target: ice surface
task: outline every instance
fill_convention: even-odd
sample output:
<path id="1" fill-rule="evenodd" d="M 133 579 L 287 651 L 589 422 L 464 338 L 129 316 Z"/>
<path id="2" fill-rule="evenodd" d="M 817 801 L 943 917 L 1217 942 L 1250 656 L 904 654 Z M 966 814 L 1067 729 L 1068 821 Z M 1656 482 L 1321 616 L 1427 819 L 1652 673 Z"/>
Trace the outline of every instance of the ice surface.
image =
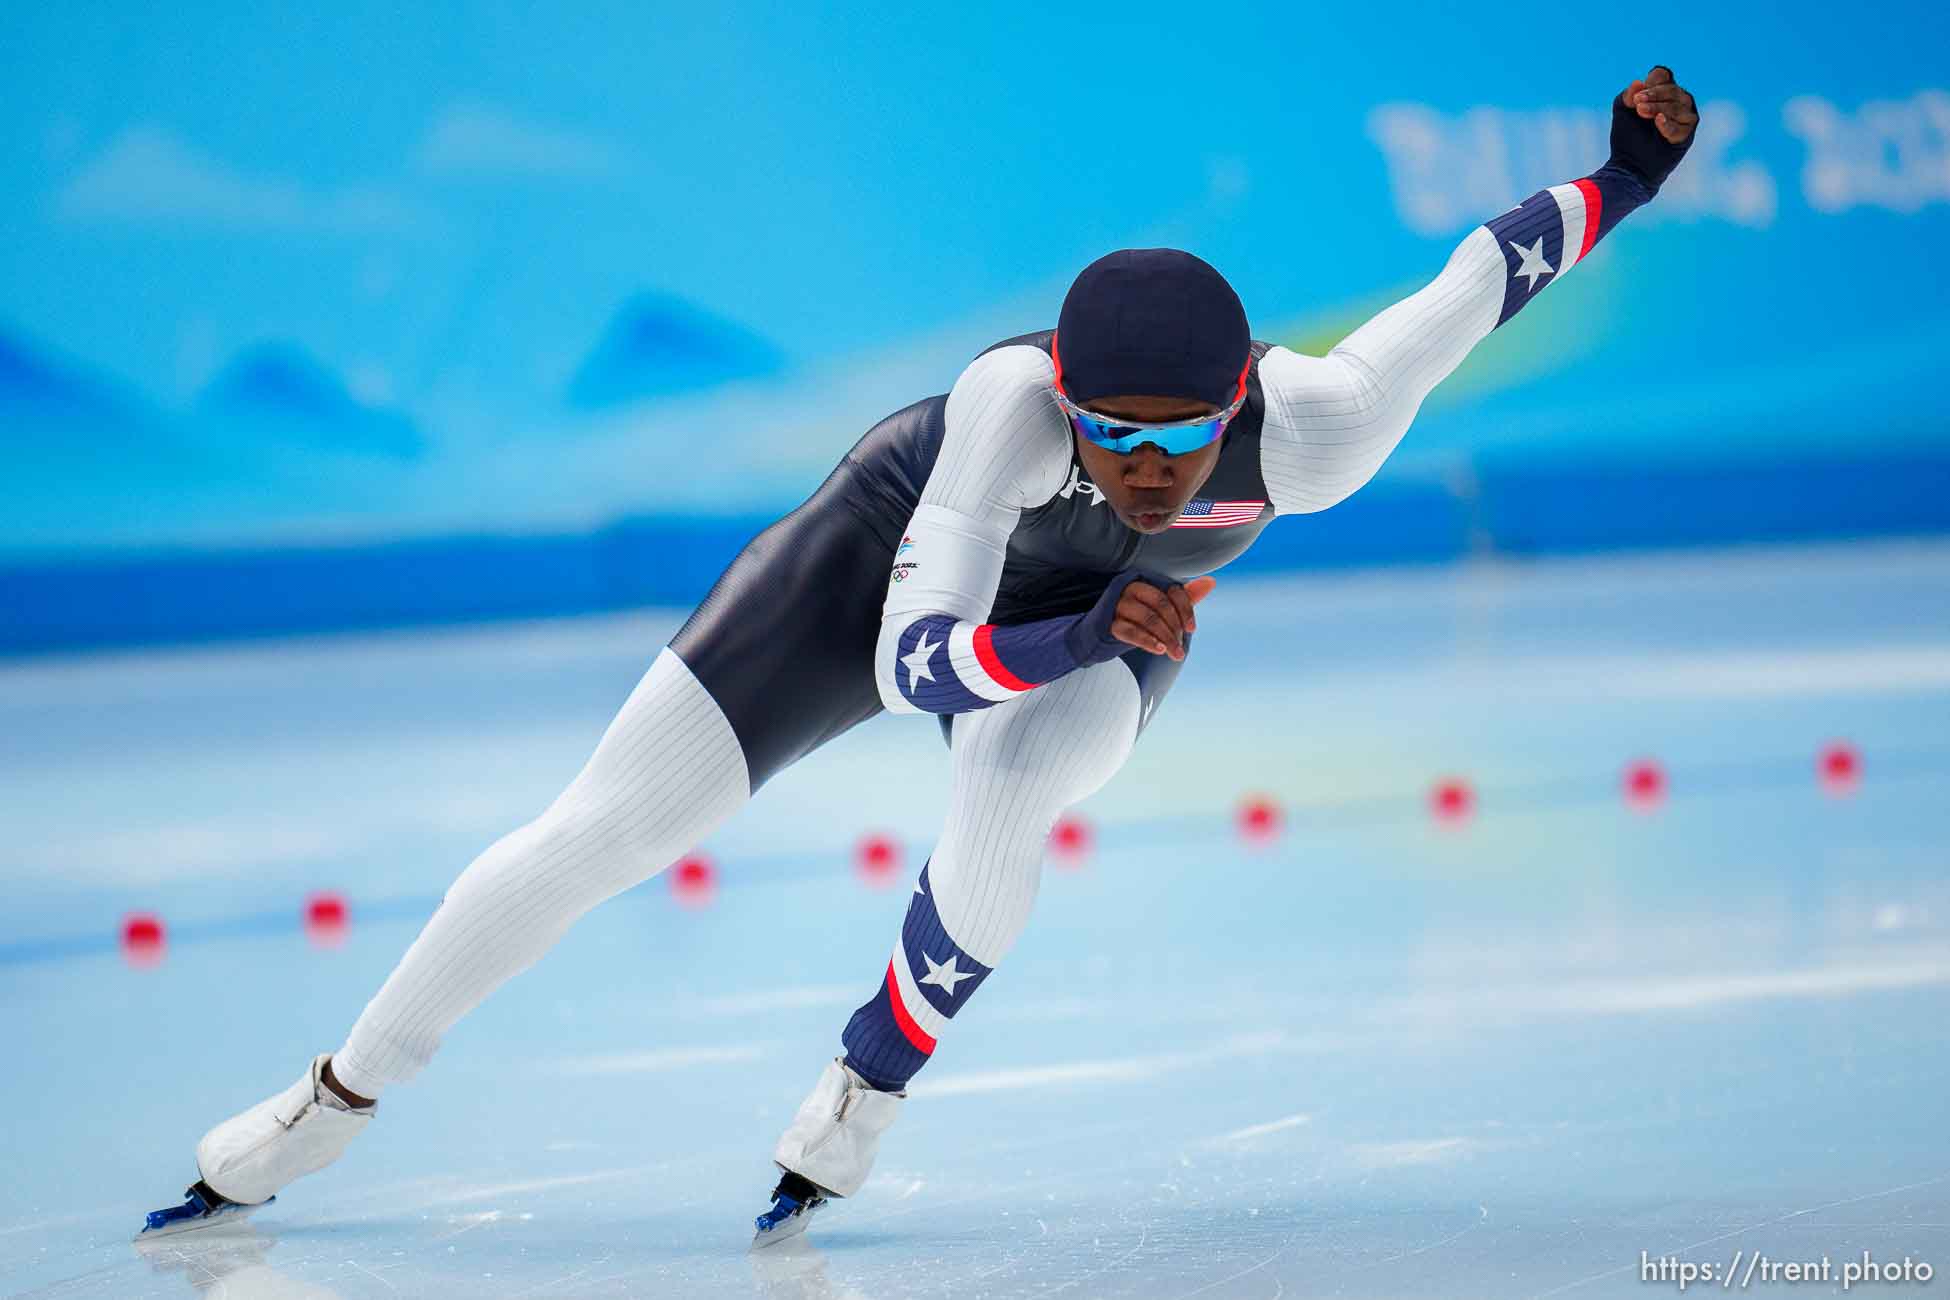
<path id="1" fill-rule="evenodd" d="M 765 1206 L 770 1144 L 882 972 L 907 891 L 863 886 L 848 851 L 869 828 L 901 836 L 916 870 L 944 801 L 946 764 L 931 720 L 880 719 L 783 776 L 712 844 L 723 886 L 708 908 L 679 907 L 661 878 L 595 912 L 547 959 L 466 1020 L 422 1080 L 394 1091 L 351 1154 L 236 1229 L 130 1245 L 144 1212 L 177 1200 L 203 1128 L 282 1086 L 340 1037 L 458 868 L 563 785 L 675 621 L 661 617 L 18 664 L 0 670 L 1 1008 L 9 1042 L 0 1291 L 66 1297 L 674 1296 L 891 1297 L 1642 1296 L 1640 1252 L 1724 1265 L 1736 1252 L 1950 1262 L 1950 857 L 1950 549 L 1922 546 L 1573 563 L 1220 584 L 1187 670 L 1123 775 L 1085 808 L 1098 834 L 1082 869 L 1051 868 L 1024 941 L 944 1038 L 862 1194 L 828 1208 L 803 1243 L 748 1257 L 751 1217 Z M 113 939 L 128 908 L 159 911 L 171 934 L 159 966 L 126 965 Z M 347 893 L 353 922 L 341 947 L 308 944 L 298 908 L 319 887 Z M 1287 830 L 1271 847 L 1242 848 L 1230 818 L 1248 789 L 1280 798 Z M 1837 798 L 1817 786 L 1816 749 L 1840 736 L 1864 753 L 1861 789 Z M 1624 806 L 1620 772 L 1641 754 L 1664 762 L 1672 797 L 1651 815 Z M 1431 783 L 1453 773 L 1474 783 L 1477 816 L 1443 830 L 1426 813 Z"/>

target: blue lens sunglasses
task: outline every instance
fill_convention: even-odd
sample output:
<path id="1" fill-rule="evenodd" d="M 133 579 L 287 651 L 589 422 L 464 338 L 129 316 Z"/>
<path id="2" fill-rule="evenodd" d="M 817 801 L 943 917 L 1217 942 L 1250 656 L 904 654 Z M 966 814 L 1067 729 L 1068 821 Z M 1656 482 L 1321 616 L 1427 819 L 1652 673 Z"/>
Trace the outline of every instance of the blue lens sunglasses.
<path id="1" fill-rule="evenodd" d="M 1231 403 L 1220 411 L 1196 420 L 1154 424 L 1121 421 L 1087 410 L 1071 400 L 1063 390 L 1061 364 L 1052 341 L 1052 355 L 1055 366 L 1054 395 L 1077 432 L 1093 444 L 1120 454 L 1129 454 L 1148 442 L 1168 457 L 1196 451 L 1218 440 L 1229 423 L 1243 406 L 1246 396 L 1246 379 L 1251 360 L 1241 369 L 1237 394 Z"/>

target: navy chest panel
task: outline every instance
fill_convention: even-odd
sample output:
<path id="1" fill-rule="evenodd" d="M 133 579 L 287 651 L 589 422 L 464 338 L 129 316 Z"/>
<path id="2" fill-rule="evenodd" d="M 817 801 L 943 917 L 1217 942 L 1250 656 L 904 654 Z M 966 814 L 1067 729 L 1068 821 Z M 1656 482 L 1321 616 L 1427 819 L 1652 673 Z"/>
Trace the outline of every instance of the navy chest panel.
<path id="1" fill-rule="evenodd" d="M 1181 579 L 1216 570 L 1245 552 L 1273 517 L 1259 463 L 1264 404 L 1256 363 L 1268 345 L 1255 342 L 1246 403 L 1226 433 L 1215 470 L 1173 529 L 1149 538 L 1130 529 L 1117 518 L 1072 453 L 1068 478 L 1049 502 L 1023 512 L 1009 541 L 993 619 L 1003 624 L 1080 611 L 1094 603 L 1109 576 L 1135 564 Z M 848 476 L 854 512 L 893 551 L 931 473 L 945 435 L 945 395 L 918 401 L 880 422 L 861 439 L 835 473 Z M 1027 344 L 1048 349 L 1051 331 L 1011 338 L 993 346 Z"/>
<path id="2" fill-rule="evenodd" d="M 996 615 L 998 621 L 1089 606 L 1101 590 L 1105 577 L 1135 565 L 1182 580 L 1220 568 L 1246 551 L 1273 517 L 1260 467 L 1260 441 L 1265 407 L 1256 364 L 1267 345 L 1255 343 L 1246 403 L 1224 435 L 1220 456 L 1209 478 L 1173 527 L 1156 536 L 1137 533 L 1121 521 L 1086 474 L 1073 449 L 1067 481 L 1047 504 L 1024 512 L 1009 540 Z M 1047 347 L 1048 332 L 1007 341 Z"/>

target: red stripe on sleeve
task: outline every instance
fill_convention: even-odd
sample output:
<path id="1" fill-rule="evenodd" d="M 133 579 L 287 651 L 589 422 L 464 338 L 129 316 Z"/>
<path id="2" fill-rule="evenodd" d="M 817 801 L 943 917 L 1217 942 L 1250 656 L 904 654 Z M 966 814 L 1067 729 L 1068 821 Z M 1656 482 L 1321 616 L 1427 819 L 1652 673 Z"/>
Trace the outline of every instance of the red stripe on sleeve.
<path id="1" fill-rule="evenodd" d="M 1003 664 L 993 647 L 993 625 L 982 624 L 977 626 L 972 635 L 973 645 L 978 662 L 983 670 L 998 684 L 1013 691 L 1027 691 L 1034 688 L 1034 684 L 1021 679 L 1007 669 Z"/>
<path id="2" fill-rule="evenodd" d="M 935 1048 L 937 1040 L 924 1032 L 907 1011 L 899 993 L 899 983 L 893 962 L 891 958 L 886 977 L 893 1018 L 905 1037 L 917 1050 L 930 1055 Z"/>
<path id="3" fill-rule="evenodd" d="M 1579 262 L 1590 252 L 1597 239 L 1603 205 L 1602 193 L 1590 178 L 1576 180 L 1575 185 L 1583 197 L 1585 204 L 1585 219 L 1582 244 L 1578 257 Z"/>

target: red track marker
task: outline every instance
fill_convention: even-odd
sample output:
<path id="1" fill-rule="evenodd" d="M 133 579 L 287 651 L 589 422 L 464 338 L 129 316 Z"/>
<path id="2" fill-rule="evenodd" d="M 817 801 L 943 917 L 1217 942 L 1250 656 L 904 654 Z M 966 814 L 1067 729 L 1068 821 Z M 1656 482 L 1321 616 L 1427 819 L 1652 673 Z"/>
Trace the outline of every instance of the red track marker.
<path id="1" fill-rule="evenodd" d="M 162 919 L 154 913 L 136 912 L 124 916 L 121 937 L 121 947 L 125 962 L 136 967 L 152 967 L 162 962 L 166 949 L 166 933 Z"/>
<path id="2" fill-rule="evenodd" d="M 1474 814 L 1476 799 L 1472 788 L 1466 780 L 1452 777 L 1438 781 L 1430 794 L 1430 809 L 1438 823 L 1451 827 L 1463 825 Z"/>
<path id="3" fill-rule="evenodd" d="M 1087 821 L 1075 815 L 1066 815 L 1058 819 L 1050 834 L 1049 845 L 1050 854 L 1059 865 L 1073 868 L 1081 866 L 1091 851 L 1093 838 L 1091 827 Z"/>
<path id="4" fill-rule="evenodd" d="M 865 883 L 877 889 L 891 886 L 899 876 L 901 865 L 901 854 L 898 842 L 886 835 L 873 833 L 863 837 L 856 846 L 855 861 L 857 872 Z"/>
<path id="5" fill-rule="evenodd" d="M 1835 741 L 1824 747 L 1818 756 L 1817 769 L 1820 782 L 1825 791 L 1833 796 L 1841 797 L 1853 794 L 1859 788 L 1862 777 L 1862 759 L 1859 751 L 1847 741 Z"/>
<path id="6" fill-rule="evenodd" d="M 1653 812 L 1664 802 L 1668 787 L 1667 776 L 1662 766 L 1655 760 L 1647 758 L 1633 761 L 1626 766 L 1622 781 L 1624 798 L 1628 806 L 1638 812 Z"/>
<path id="7" fill-rule="evenodd" d="M 717 889 L 718 873 L 712 862 L 702 854 L 692 854 L 680 860 L 671 871 L 671 886 L 674 897 L 682 905 L 695 908 L 707 906 L 714 900 Z"/>
<path id="8" fill-rule="evenodd" d="M 303 924 L 307 937 L 314 946 L 324 948 L 337 947 L 345 941 L 349 923 L 349 909 L 343 895 L 330 891 L 320 891 L 309 896 L 305 906 Z"/>
<path id="9" fill-rule="evenodd" d="M 1236 817 L 1237 828 L 1240 835 L 1251 844 L 1264 844 L 1276 839 L 1282 829 L 1283 817 L 1279 804 L 1268 795 L 1249 795 L 1240 804 Z"/>

